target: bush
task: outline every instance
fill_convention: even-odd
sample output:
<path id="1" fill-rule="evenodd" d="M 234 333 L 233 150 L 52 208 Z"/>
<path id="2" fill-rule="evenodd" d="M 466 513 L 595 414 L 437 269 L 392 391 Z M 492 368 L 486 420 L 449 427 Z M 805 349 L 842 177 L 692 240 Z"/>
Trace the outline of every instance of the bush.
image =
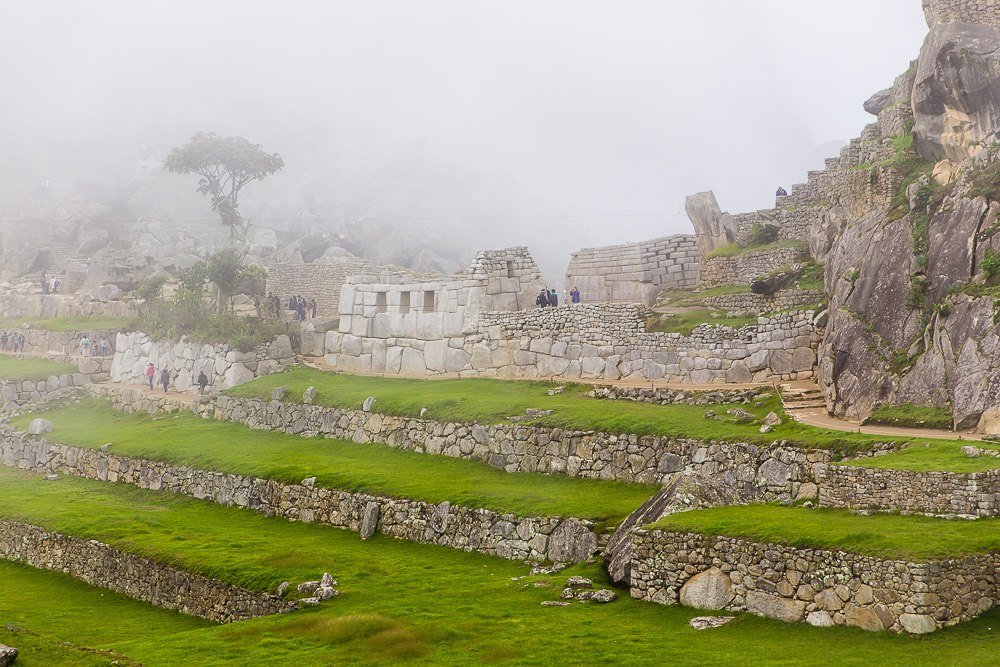
<path id="1" fill-rule="evenodd" d="M 987 249 L 984 258 L 981 263 L 981 268 L 989 281 L 1000 275 L 1000 253 L 995 252 L 992 247 Z"/>
<path id="2" fill-rule="evenodd" d="M 756 224 L 750 230 L 751 246 L 759 246 L 768 245 L 777 241 L 779 228 L 771 225 L 766 225 Z"/>

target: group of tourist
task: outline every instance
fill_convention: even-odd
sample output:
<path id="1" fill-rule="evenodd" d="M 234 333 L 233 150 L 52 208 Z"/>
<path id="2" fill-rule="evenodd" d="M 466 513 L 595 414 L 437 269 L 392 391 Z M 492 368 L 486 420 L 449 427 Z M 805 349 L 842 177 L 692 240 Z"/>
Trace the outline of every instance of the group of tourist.
<path id="1" fill-rule="evenodd" d="M 307 301 L 299 294 L 290 298 L 288 304 L 288 308 L 294 311 L 294 317 L 295 321 L 303 321 L 307 319 L 311 319 L 316 317 L 317 307 L 315 296 Z"/>
<path id="2" fill-rule="evenodd" d="M 45 271 L 43 270 L 40 277 L 41 291 L 43 295 L 51 294 L 55 294 L 60 283 L 55 276 L 47 276 Z"/>
<path id="3" fill-rule="evenodd" d="M 158 383 L 163 387 L 164 394 L 167 394 L 172 379 L 170 371 L 166 366 L 160 371 Z M 149 362 L 145 372 L 145 376 L 148 382 L 150 390 L 153 390 L 157 375 L 154 364 Z M 204 394 L 209 383 L 208 377 L 203 369 L 199 373 L 196 382 L 199 388 L 199 393 Z"/>
<path id="4" fill-rule="evenodd" d="M 558 307 L 559 301 L 556 290 L 550 290 L 546 288 L 542 290 L 536 298 L 536 305 L 542 308 L 549 307 Z M 575 286 L 569 293 L 569 299 L 572 304 L 579 304 L 581 297 L 580 291 Z"/>
<path id="5" fill-rule="evenodd" d="M 99 342 L 92 341 L 86 334 L 79 343 L 81 356 L 87 357 L 96 355 L 99 350 L 101 357 L 106 357 L 110 348 L 110 342 L 106 337 L 102 337 Z"/>
<path id="6" fill-rule="evenodd" d="M 24 353 L 25 337 L 23 332 L 16 332 L 8 334 L 5 330 L 0 336 L 0 345 L 3 351 L 9 351 L 17 353 Z"/>

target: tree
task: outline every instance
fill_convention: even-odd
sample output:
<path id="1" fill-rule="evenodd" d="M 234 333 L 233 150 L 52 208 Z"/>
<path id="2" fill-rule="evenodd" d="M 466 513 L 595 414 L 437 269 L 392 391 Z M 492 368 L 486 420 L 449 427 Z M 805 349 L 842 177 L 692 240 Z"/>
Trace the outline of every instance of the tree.
<path id="1" fill-rule="evenodd" d="M 137 288 L 137 296 L 143 300 L 147 312 L 151 312 L 154 304 L 160 300 L 162 296 L 162 289 L 167 280 L 167 276 L 162 274 L 156 274 L 145 281 Z"/>
<path id="2" fill-rule="evenodd" d="M 283 159 L 276 153 L 270 154 L 263 151 L 260 145 L 251 143 L 243 137 L 221 137 L 213 133 L 198 133 L 187 144 L 173 149 L 164 162 L 164 168 L 171 172 L 183 174 L 193 173 L 200 176 L 197 191 L 210 197 L 212 209 L 218 212 L 224 224 L 229 227 L 231 239 L 235 239 L 238 231 L 244 237 L 251 224 L 244 220 L 239 210 L 239 195 L 242 188 L 251 182 L 262 179 L 282 169 L 284 165 Z"/>
<path id="3" fill-rule="evenodd" d="M 206 283 L 209 282 L 215 286 L 217 312 L 221 312 L 224 306 L 228 306 L 228 310 L 232 311 L 234 297 L 244 283 L 251 281 L 262 281 L 266 276 L 266 269 L 258 265 L 245 263 L 243 258 L 235 249 L 229 248 L 218 252 L 206 261 L 201 261 L 179 273 L 181 288 L 178 295 L 195 295 L 197 299 L 201 298 Z"/>

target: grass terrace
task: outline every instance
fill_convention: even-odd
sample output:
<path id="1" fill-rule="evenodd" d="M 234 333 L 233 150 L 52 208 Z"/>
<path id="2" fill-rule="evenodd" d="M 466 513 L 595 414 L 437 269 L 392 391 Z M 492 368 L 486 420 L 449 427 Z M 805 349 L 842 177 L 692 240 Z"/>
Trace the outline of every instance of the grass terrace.
<path id="1" fill-rule="evenodd" d="M 871 424 L 952 430 L 954 421 L 952 413 L 948 408 L 929 406 L 916 406 L 911 403 L 892 406 L 885 405 L 877 409 L 864 423 Z"/>
<path id="2" fill-rule="evenodd" d="M 135 320 L 131 318 L 66 317 L 65 317 L 44 319 L 37 318 L 31 319 L 20 319 L 8 320 L 0 323 L 0 328 L 20 328 L 26 325 L 30 328 L 49 331 L 66 332 L 125 329 L 134 324 Z"/>
<path id="3" fill-rule="evenodd" d="M 767 251 L 784 248 L 797 248 L 808 249 L 808 243 L 789 240 L 780 241 L 766 244 L 741 246 L 738 242 L 717 248 L 708 254 L 706 258 L 708 260 L 718 257 L 731 257 L 751 253 Z"/>
<path id="4" fill-rule="evenodd" d="M 315 386 L 318 392 L 312 403 L 336 408 L 359 409 L 367 396 L 377 397 L 374 412 L 398 416 L 419 417 L 422 408 L 427 408 L 426 418 L 444 422 L 508 423 L 506 416 L 523 415 L 528 408 L 553 409 L 555 413 L 525 423 L 552 427 L 690 438 L 705 440 L 765 444 L 783 440 L 800 447 L 833 449 L 845 454 L 864 449 L 876 442 L 910 442 L 911 438 L 895 438 L 829 430 L 797 423 L 787 418 L 775 392 L 760 405 L 711 406 L 722 420 L 704 419 L 707 407 L 682 405 L 662 406 L 632 401 L 595 399 L 586 396 L 591 386 L 568 383 L 564 393 L 549 397 L 548 390 L 560 385 L 556 383 L 483 379 L 445 379 L 437 380 L 353 375 L 320 371 L 310 367 L 298 366 L 230 389 L 225 393 L 232 396 L 270 400 L 272 390 L 285 384 L 290 388 L 288 400 L 297 400 L 309 386 Z M 772 434 L 759 434 L 759 424 L 740 424 L 726 417 L 727 407 L 739 407 L 762 419 L 772 410 L 785 420 Z"/>
<path id="5" fill-rule="evenodd" d="M 51 376 L 57 376 L 69 373 L 75 373 L 79 372 L 75 366 L 32 357 L 19 358 L 11 355 L 0 354 L 0 379 L 15 382 L 25 380 L 35 381 L 44 380 Z"/>
<path id="6" fill-rule="evenodd" d="M 758 320 L 757 315 L 738 317 L 723 317 L 721 311 L 705 307 L 703 308 L 693 308 L 683 312 L 663 314 L 654 313 L 646 323 L 646 332 L 678 333 L 685 336 L 690 336 L 698 326 L 706 324 L 714 326 L 725 326 L 737 329 L 747 325 L 756 325 Z"/>
<path id="7" fill-rule="evenodd" d="M 983 472 L 1000 469 L 1000 458 L 985 456 L 974 458 L 967 457 L 961 450 L 961 446 L 970 445 L 983 449 L 995 450 L 1000 449 L 1000 444 L 986 442 L 964 441 L 934 441 L 929 443 L 923 442 L 916 442 L 890 454 L 876 457 L 843 462 L 842 465 L 846 465 L 878 469 L 970 473 Z"/>
<path id="8" fill-rule="evenodd" d="M 775 543 L 810 549 L 830 549 L 891 559 L 904 559 L 918 562 L 991 552 L 1000 550 L 1000 519 L 982 519 L 972 522 L 893 514 L 857 515 L 847 510 L 826 508 L 781 507 L 775 504 L 717 508 L 674 514 L 655 523 L 650 528 L 669 531 L 741 538 L 756 542 Z"/>
<path id="9" fill-rule="evenodd" d="M 743 615 L 717 631 L 697 632 L 686 621 L 705 612 L 634 601 L 622 590 L 618 601 L 605 606 L 542 607 L 541 601 L 556 599 L 567 576 L 577 574 L 594 578 L 596 586 L 608 586 L 599 565 L 581 565 L 556 575 L 513 580 L 529 573 L 524 565 L 461 551 L 376 537 L 364 542 L 351 532 L 311 524 L 293 523 L 195 500 L 73 478 L 48 482 L 35 475 L 0 468 L 0 514 L 168 561 L 191 570 L 255 588 L 271 589 L 283 580 L 303 581 L 328 570 L 340 583 L 341 596 L 314 609 L 222 626 L 150 610 L 105 591 L 92 590 L 66 578 L 15 566 L 0 566 L 0 617 L 25 625 L 36 636 L 8 635 L 0 625 L 0 641 L 28 649 L 17 665 L 110 664 L 95 654 L 88 661 L 62 662 L 57 654 L 34 654 L 34 645 L 55 646 L 61 641 L 94 648 L 111 648 L 144 665 L 294 664 L 527 665 L 582 664 L 662 665 L 665 655 L 681 656 L 683 665 L 773 665 L 819 665 L 905 664 L 909 666 L 982 665 L 995 663 L 997 610 L 974 621 L 919 638 L 845 628 L 812 628 Z"/>
<path id="10" fill-rule="evenodd" d="M 104 400 L 89 399 L 40 413 L 54 424 L 49 441 L 93 449 L 112 442 L 111 453 L 161 461 L 183 466 L 297 483 L 306 477 L 317 476 L 317 485 L 327 488 L 438 503 L 448 500 L 454 504 L 528 516 L 573 516 L 616 525 L 657 491 L 658 487 L 536 473 L 507 473 L 486 463 L 437 455 L 423 454 L 375 444 L 362 444 L 341 440 L 304 437 L 277 432 L 255 430 L 243 425 L 200 418 L 190 413 L 169 416 L 127 415 L 116 412 Z M 15 427 L 24 430 L 37 413 L 13 419 Z"/>

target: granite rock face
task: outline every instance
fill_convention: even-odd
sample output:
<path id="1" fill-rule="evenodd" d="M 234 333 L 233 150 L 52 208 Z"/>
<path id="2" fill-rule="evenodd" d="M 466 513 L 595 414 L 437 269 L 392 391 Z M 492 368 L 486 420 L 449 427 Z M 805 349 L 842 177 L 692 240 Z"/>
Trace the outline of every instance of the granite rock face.
<path id="1" fill-rule="evenodd" d="M 696 231 L 698 246 L 703 259 L 715 249 L 735 243 L 738 237 L 738 230 L 732 218 L 729 214 L 722 211 L 713 192 L 709 191 L 687 196 L 685 204 L 686 212 Z"/>

